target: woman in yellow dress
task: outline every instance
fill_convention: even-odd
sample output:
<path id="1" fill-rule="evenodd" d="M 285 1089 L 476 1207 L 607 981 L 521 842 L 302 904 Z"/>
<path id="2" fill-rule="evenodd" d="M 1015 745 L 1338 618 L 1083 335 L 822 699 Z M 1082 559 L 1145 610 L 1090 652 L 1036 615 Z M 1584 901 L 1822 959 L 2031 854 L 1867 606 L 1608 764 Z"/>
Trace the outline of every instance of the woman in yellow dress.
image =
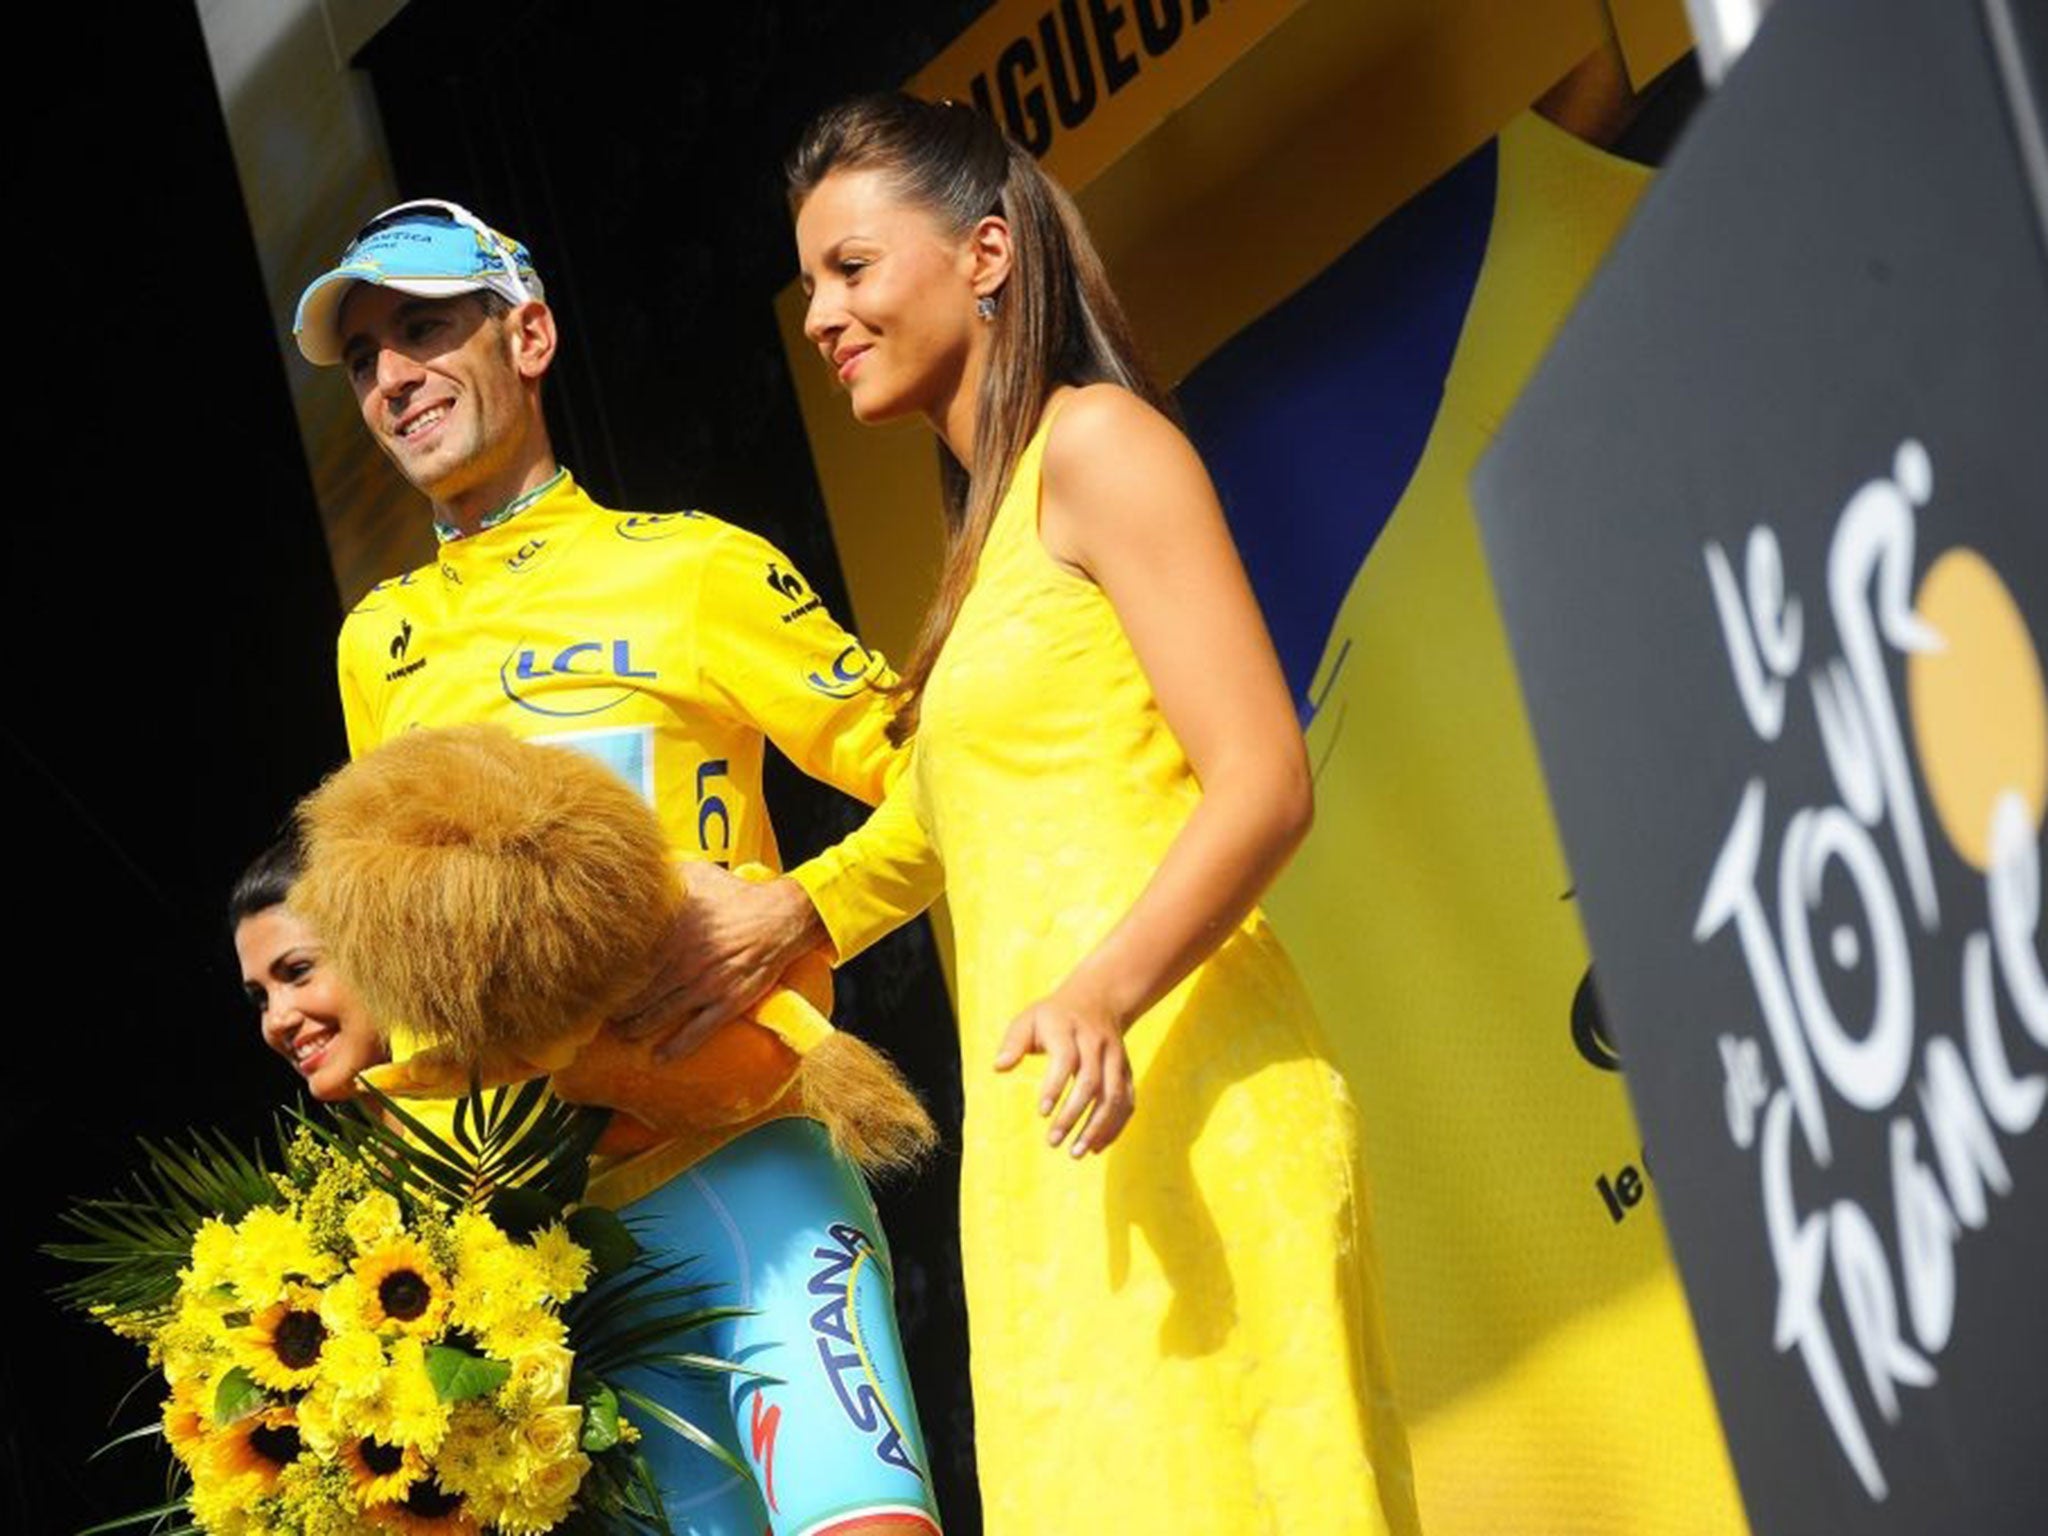
<path id="1" fill-rule="evenodd" d="M 971 108 L 887 95 L 850 102 L 814 122 L 788 166 L 810 337 L 868 424 L 916 413 L 938 433 L 952 537 L 939 591 L 900 685 L 899 731 L 916 733 L 912 767 L 878 815 L 902 819 L 943 861 L 957 946 L 960 1025 L 967 1080 L 961 1218 L 985 1526 L 996 1534 L 1101 1528 L 1182 1533 L 1409 1532 L 1416 1528 L 1404 1439 L 1388 1382 L 1353 1108 L 1301 985 L 1255 903 L 1309 827 L 1312 782 L 1289 693 L 1206 472 L 1142 368 L 1077 211 L 1027 154 Z"/>

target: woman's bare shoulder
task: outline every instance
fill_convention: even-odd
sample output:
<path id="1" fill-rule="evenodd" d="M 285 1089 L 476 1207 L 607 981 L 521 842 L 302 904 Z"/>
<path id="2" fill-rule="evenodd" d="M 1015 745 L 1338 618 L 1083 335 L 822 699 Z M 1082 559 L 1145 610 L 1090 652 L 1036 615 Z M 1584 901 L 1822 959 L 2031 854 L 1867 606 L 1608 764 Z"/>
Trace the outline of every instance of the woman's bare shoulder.
<path id="1" fill-rule="evenodd" d="M 1116 494 L 1135 479 L 1167 473 L 1200 473 L 1199 460 L 1179 428 L 1162 412 L 1131 391 L 1114 383 L 1097 383 L 1070 389 L 1060 398 L 1045 448 L 1043 470 L 1048 488 L 1092 499 L 1095 492 Z"/>

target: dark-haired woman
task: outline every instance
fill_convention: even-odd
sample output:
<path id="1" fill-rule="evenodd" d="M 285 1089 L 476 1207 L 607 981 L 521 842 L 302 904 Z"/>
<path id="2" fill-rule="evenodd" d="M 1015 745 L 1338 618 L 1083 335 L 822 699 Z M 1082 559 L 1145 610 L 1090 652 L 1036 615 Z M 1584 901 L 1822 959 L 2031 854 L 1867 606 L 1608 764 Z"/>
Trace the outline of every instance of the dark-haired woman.
<path id="1" fill-rule="evenodd" d="M 1352 1106 L 1300 984 L 1255 903 L 1309 827 L 1311 780 L 1291 700 L 1207 475 L 1136 359 L 1124 319 L 1072 204 L 1026 154 L 970 108 L 890 96 L 855 100 L 815 122 L 788 167 L 810 336 L 864 423 L 921 415 L 938 434 L 952 538 L 940 588 L 901 686 L 898 731 L 916 731 L 913 768 L 880 813 L 943 859 L 957 944 L 960 1024 L 968 1071 L 962 1220 L 983 1495 L 989 1531 L 1372 1532 L 1415 1528 L 1404 1441 L 1386 1377 Z"/>
<path id="2" fill-rule="evenodd" d="M 307 1093 L 325 1103 L 353 1097 L 356 1075 L 388 1059 L 387 1047 L 359 998 L 331 966 L 317 934 L 284 903 L 300 868 L 296 841 L 286 837 L 265 851 L 242 874 L 230 895 L 228 916 L 244 989 L 257 1011 L 264 1043 L 286 1059 L 305 1081 Z"/>

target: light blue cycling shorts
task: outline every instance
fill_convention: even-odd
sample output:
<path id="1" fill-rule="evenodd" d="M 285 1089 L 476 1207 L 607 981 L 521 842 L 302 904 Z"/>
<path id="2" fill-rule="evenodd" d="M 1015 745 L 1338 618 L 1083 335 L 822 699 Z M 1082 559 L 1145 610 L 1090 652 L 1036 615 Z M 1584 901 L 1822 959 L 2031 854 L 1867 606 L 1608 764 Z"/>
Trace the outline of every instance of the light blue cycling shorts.
<path id="1" fill-rule="evenodd" d="M 746 1479 L 641 1414 L 642 1444 L 678 1536 L 828 1536 L 854 1520 L 882 1521 L 910 1536 L 939 1531 L 936 1504 L 897 1327 L 888 1247 L 863 1180 L 813 1121 L 783 1118 L 748 1132 L 620 1212 L 644 1247 L 661 1257 L 687 1260 L 675 1282 L 707 1284 L 701 1303 L 750 1309 L 676 1346 L 736 1361 L 761 1375 L 701 1375 L 669 1370 L 627 1373 L 624 1379 L 710 1434 L 754 1473 Z"/>

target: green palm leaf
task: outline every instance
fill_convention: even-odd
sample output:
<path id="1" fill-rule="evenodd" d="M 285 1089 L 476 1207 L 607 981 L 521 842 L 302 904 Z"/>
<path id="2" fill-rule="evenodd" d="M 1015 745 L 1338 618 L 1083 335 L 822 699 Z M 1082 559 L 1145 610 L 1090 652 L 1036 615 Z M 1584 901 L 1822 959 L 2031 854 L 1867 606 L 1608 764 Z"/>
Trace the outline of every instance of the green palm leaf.
<path id="1" fill-rule="evenodd" d="M 617 1388 L 621 1400 L 639 1409 L 658 1424 L 700 1449 L 742 1478 L 751 1478 L 751 1471 L 726 1449 L 704 1431 L 643 1392 L 629 1388 Z"/>
<path id="2" fill-rule="evenodd" d="M 457 1106 L 449 1137 L 443 1135 L 397 1100 L 364 1086 L 364 1104 L 341 1105 L 330 1124 L 304 1120 L 315 1133 L 363 1161 L 391 1191 L 461 1208 L 480 1206 L 494 1191 L 517 1188 L 546 1197 L 557 1209 L 581 1196 L 591 1152 L 608 1122 L 609 1110 L 567 1104 L 549 1095 L 544 1081 L 537 1080 L 515 1088 L 473 1089 Z"/>
<path id="3" fill-rule="evenodd" d="M 711 1288 L 706 1285 L 667 1283 L 686 1261 L 642 1259 L 618 1275 L 600 1280 L 564 1307 L 562 1317 L 577 1341 L 577 1375 L 607 1380 L 619 1371 L 642 1365 L 676 1362 L 672 1346 L 684 1336 L 722 1321 L 750 1314 L 748 1308 L 702 1304 L 697 1300 Z M 745 1372 L 744 1366 L 708 1355 L 691 1356 L 691 1368 L 714 1372 Z"/>
<path id="4" fill-rule="evenodd" d="M 163 1504 L 105 1521 L 78 1532 L 76 1536 L 98 1536 L 103 1533 L 141 1524 L 170 1515 L 190 1513 L 187 1497 L 181 1496 Z M 198 1530 L 197 1525 L 187 1525 L 176 1529 L 187 1532 Z"/>
<path id="5" fill-rule="evenodd" d="M 190 1131 L 188 1143 L 140 1141 L 145 1165 L 131 1177 L 132 1193 L 76 1201 L 59 1219 L 77 1236 L 43 1246 L 51 1256 L 86 1266 L 88 1272 L 55 1288 L 58 1301 L 77 1310 L 117 1318 L 145 1317 L 167 1306 L 176 1294 L 178 1271 L 189 1261 L 193 1239 L 203 1221 L 215 1216 L 233 1222 L 258 1206 L 279 1203 L 280 1193 L 261 1149 L 247 1154 L 220 1132 Z"/>

